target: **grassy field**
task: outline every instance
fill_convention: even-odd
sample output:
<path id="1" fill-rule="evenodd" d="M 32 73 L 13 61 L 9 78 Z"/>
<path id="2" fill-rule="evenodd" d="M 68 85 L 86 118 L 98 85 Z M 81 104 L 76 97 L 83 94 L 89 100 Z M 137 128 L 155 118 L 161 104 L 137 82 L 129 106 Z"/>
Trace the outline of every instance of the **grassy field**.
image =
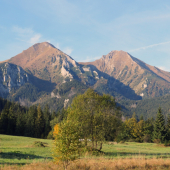
<path id="1" fill-rule="evenodd" d="M 21 165 L 34 162 L 40 162 L 52 160 L 51 150 L 52 146 L 52 140 L 40 139 L 25 137 L 21 137 L 5 135 L 0 135 L 0 164 L 16 164 Z M 37 141 L 43 142 L 46 147 L 39 147 L 34 143 Z"/>
<path id="2" fill-rule="evenodd" d="M 142 143 L 128 142 L 121 144 L 117 144 L 112 142 L 104 143 L 102 151 L 106 153 L 97 157 L 93 156 L 93 157 L 87 154 L 82 158 L 76 161 L 74 164 L 70 165 L 70 169 L 83 169 L 90 170 L 102 168 L 106 170 L 107 169 L 112 169 L 114 166 L 114 169 L 140 169 L 139 167 L 147 169 L 152 169 L 151 167 L 157 168 L 158 167 L 162 167 L 162 169 L 170 169 L 170 159 L 166 159 L 170 157 L 170 147 L 164 147 L 163 145 L 159 145 L 151 143 Z M 51 169 L 61 169 L 55 166 L 59 166 L 52 163 L 52 157 L 51 153 L 53 141 L 52 140 L 31 138 L 25 137 L 21 137 L 5 135 L 0 135 L 0 169 L 16 169 L 32 169 L 42 169 L 38 167 L 44 166 L 42 168 L 46 170 Z M 38 145 L 42 143 L 45 147 Z M 126 168 L 122 167 L 126 165 Z M 37 141 L 39 141 L 37 146 Z"/>
<path id="3" fill-rule="evenodd" d="M 132 158 L 137 157 L 154 158 L 170 158 L 170 147 L 165 147 L 164 145 L 160 145 L 153 143 L 144 143 L 128 142 L 121 144 L 114 144 L 113 142 L 109 142 L 106 144 L 104 144 L 103 149 L 104 153 L 105 151 L 105 156 L 103 157 L 110 158 Z"/>

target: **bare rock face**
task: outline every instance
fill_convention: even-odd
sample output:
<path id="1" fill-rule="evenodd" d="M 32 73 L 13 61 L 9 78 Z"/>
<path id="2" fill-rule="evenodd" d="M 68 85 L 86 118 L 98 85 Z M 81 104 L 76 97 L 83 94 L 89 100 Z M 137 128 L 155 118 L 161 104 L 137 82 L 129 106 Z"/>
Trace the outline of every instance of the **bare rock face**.
<path id="1" fill-rule="evenodd" d="M 18 65 L 24 69 L 25 69 L 32 73 L 35 77 L 45 80 L 53 82 L 51 83 L 61 84 L 67 81 L 64 80 L 69 78 L 71 82 L 74 79 L 78 79 L 86 84 L 92 85 L 97 81 L 95 80 L 99 79 L 97 71 L 93 69 L 94 73 L 92 73 L 92 71 L 90 67 L 87 68 L 79 64 L 73 59 L 69 56 L 58 49 L 54 47 L 54 46 L 47 42 L 42 42 L 44 43 L 39 43 L 34 45 L 21 53 L 9 59 L 9 62 Z"/>
<path id="2" fill-rule="evenodd" d="M 76 68 L 78 67 L 78 63 L 69 56 L 58 49 L 54 47 L 54 46 L 47 42 L 43 42 L 45 43 L 40 43 L 36 44 L 19 54 L 13 57 L 9 60 L 9 62 L 20 66 L 24 69 L 26 69 L 30 71 L 33 75 L 41 79 L 47 80 L 56 83 L 61 83 L 65 77 L 73 78 L 73 76 L 71 72 L 70 74 L 70 69 L 74 67 Z"/>
<path id="3" fill-rule="evenodd" d="M 107 74 L 123 83 L 124 85 L 128 86 L 132 89 L 133 89 L 135 93 L 144 98 L 147 97 L 155 97 L 160 96 L 166 94 L 170 92 L 170 73 L 159 69 L 153 66 L 151 66 L 132 56 L 126 52 L 122 51 L 111 51 L 108 55 L 104 55 L 99 59 L 93 62 L 81 63 L 80 64 L 84 65 L 89 66 L 93 65 L 94 66 L 100 71 Z"/>
<path id="4" fill-rule="evenodd" d="M 99 59 L 93 62 L 83 63 L 78 63 L 68 55 L 64 53 L 46 41 L 42 43 L 38 43 L 29 48 L 21 53 L 15 56 L 8 60 L 8 62 L 14 64 L 18 65 L 17 72 L 22 72 L 20 69 L 21 67 L 34 76 L 40 79 L 53 83 L 58 87 L 62 84 L 75 79 L 80 81 L 96 89 L 108 89 L 106 92 L 114 90 L 119 90 L 120 93 L 131 93 L 126 89 L 129 89 L 135 93 L 143 98 L 151 97 L 155 97 L 170 93 L 170 73 L 149 65 L 132 56 L 126 52 L 122 51 L 112 51 L 106 55 L 104 55 Z M 15 83 L 18 87 L 22 85 L 26 80 L 29 81 L 28 75 L 22 76 L 17 78 L 17 82 L 14 83 L 14 79 L 12 79 L 10 74 L 2 74 L 3 83 L 3 87 L 7 87 L 10 92 L 10 87 L 14 87 Z"/>
<path id="5" fill-rule="evenodd" d="M 4 63 L 0 65 L 0 94 L 9 93 L 10 93 L 12 88 L 18 88 L 23 85 L 27 82 L 29 82 L 29 78 L 27 73 L 19 66 L 17 66 L 13 64 L 8 63 Z M 1 96 L 3 96 L 2 94 Z"/>

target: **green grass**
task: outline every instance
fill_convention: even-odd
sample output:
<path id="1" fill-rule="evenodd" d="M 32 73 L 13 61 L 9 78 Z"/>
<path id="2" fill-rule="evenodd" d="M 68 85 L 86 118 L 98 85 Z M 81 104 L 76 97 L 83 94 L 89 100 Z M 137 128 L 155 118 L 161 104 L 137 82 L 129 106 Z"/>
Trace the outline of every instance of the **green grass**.
<path id="1" fill-rule="evenodd" d="M 160 145 L 153 143 L 142 143 L 130 142 L 126 142 L 122 144 L 109 144 L 107 143 L 103 145 L 103 147 L 102 151 L 105 152 L 105 156 L 103 157 L 110 158 L 128 158 L 137 157 L 154 158 L 169 158 L 170 156 L 170 147 L 164 147 L 164 145 Z"/>
<path id="2" fill-rule="evenodd" d="M 52 159 L 51 151 L 52 147 L 52 140 L 42 139 L 33 138 L 25 137 L 21 137 L 5 135 L 0 135 L 0 164 L 15 164 L 22 165 L 34 162 L 40 162 L 53 160 Z M 47 143 L 47 147 L 37 147 L 35 144 L 36 141 L 39 141 Z"/>
<path id="3" fill-rule="evenodd" d="M 51 153 L 53 141 L 52 140 L 44 139 L 31 138 L 27 137 L 22 137 L 6 135 L 0 135 L 0 165 L 8 164 L 9 165 L 17 164 L 18 165 L 22 165 L 31 163 L 36 162 L 45 162 L 52 161 L 52 151 Z M 113 144 L 113 142 L 108 142 L 104 144 L 103 143 L 103 147 L 102 151 L 106 154 L 99 157 L 110 158 L 133 158 L 137 157 L 154 158 L 169 158 L 170 156 L 170 147 L 164 147 L 163 145 L 159 145 L 152 143 L 144 143 L 126 142 L 122 144 Z M 42 143 L 43 144 L 47 147 L 39 147 L 37 146 L 41 146 Z M 37 141 L 39 141 L 38 143 L 37 145 Z"/>

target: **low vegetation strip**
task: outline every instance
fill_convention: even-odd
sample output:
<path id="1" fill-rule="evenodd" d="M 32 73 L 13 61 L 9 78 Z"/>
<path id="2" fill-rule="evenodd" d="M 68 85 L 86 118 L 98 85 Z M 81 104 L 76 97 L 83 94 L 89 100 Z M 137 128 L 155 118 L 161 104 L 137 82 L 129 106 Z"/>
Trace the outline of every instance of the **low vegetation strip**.
<path id="1" fill-rule="evenodd" d="M 166 170 L 170 169 L 170 159 L 158 159 L 154 158 L 150 159 L 140 158 L 136 158 L 128 159 L 130 158 L 122 159 L 106 159 L 101 157 L 96 159 L 95 158 L 87 159 L 85 158 L 77 160 L 69 164 L 67 170 L 140 170 L 158 170 L 162 169 Z M 12 166 L 3 165 L 5 166 L 1 167 L 1 170 L 38 170 L 63 170 L 63 166 L 58 165 L 53 163 L 54 162 L 43 162 L 39 163 L 35 163 L 29 164 L 22 166 L 10 165 Z"/>
<path id="2" fill-rule="evenodd" d="M 146 143 L 126 142 L 124 143 L 108 142 L 103 145 L 102 154 L 99 156 L 95 156 L 93 157 L 87 153 L 85 156 L 69 164 L 68 169 L 73 170 L 79 169 L 84 170 L 84 169 L 89 170 L 96 170 L 100 169 L 102 170 L 113 169 L 117 170 L 132 169 L 170 169 L 170 159 L 166 159 L 170 157 L 170 147 L 165 147 L 164 145 L 160 145 L 153 143 Z M 41 169 L 50 170 L 56 169 L 59 170 L 64 168 L 58 165 L 54 164 L 52 159 L 51 152 L 53 140 L 32 138 L 25 137 L 21 137 L 6 135 L 0 135 L 0 170 L 31 170 L 38 169 L 43 170 Z M 46 147 L 37 146 L 33 145 L 38 143 L 46 145 Z"/>

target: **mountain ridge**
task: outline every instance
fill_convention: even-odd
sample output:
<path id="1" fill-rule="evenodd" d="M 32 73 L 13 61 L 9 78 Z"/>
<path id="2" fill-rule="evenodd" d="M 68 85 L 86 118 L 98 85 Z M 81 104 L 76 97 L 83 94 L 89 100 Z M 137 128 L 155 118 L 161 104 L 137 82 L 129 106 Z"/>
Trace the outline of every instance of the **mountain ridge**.
<path id="1" fill-rule="evenodd" d="M 44 42 L 42 43 L 38 43 L 34 45 L 8 60 L 4 63 L 14 64 L 18 67 L 22 68 L 28 76 L 30 81 L 24 84 L 16 89 L 12 90 L 7 95 L 10 100 L 15 100 L 21 103 L 28 103 L 32 104 L 43 103 L 52 103 L 51 108 L 59 107 L 60 108 L 71 102 L 72 98 L 79 93 L 83 93 L 86 88 L 90 87 L 101 93 L 107 93 L 115 97 L 117 101 L 122 100 L 140 100 L 143 98 L 152 98 L 162 96 L 166 94 L 170 94 L 170 73 L 150 65 L 132 56 L 128 53 L 123 51 L 112 51 L 106 55 L 104 55 L 99 59 L 92 62 L 77 62 L 72 58 L 58 49 L 48 42 Z M 7 88 L 2 80 L 0 80 L 0 85 L 5 88 Z M 4 75 L 2 64 L 1 62 L 0 68 Z M 57 102 L 59 106 L 55 106 Z M 24 91 L 28 88 L 27 92 Z"/>
<path id="2" fill-rule="evenodd" d="M 92 62 L 85 62 L 87 63 L 80 62 L 78 63 L 85 65 L 92 65 L 96 66 L 97 69 L 108 74 L 116 79 L 117 79 L 126 85 L 130 86 L 138 95 L 149 97 L 159 96 L 160 91 L 166 88 L 166 92 L 167 91 L 167 89 L 169 94 L 170 82 L 170 73 L 145 63 L 142 61 L 132 56 L 128 53 L 123 51 L 112 51 L 106 55 L 104 55 L 99 59 Z M 153 87 L 155 83 L 157 83 L 159 89 L 155 92 L 150 95 L 151 91 L 147 92 L 148 89 L 152 88 L 156 88 L 157 86 Z"/>

